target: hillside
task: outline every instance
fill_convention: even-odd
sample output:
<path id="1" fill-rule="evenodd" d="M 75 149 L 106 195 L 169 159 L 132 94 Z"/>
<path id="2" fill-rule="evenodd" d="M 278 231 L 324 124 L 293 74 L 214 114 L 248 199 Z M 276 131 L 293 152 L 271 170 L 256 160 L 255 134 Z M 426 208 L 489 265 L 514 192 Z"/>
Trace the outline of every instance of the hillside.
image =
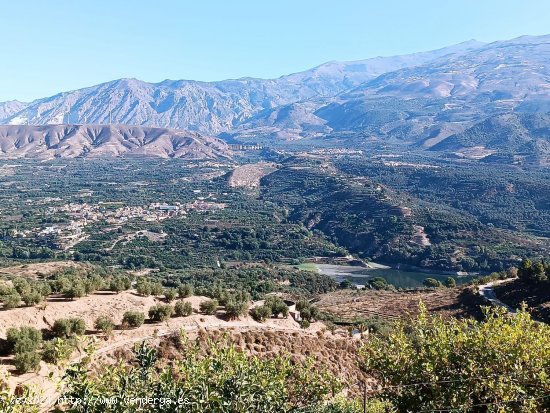
<path id="1" fill-rule="evenodd" d="M 85 157 L 142 155 L 165 158 L 210 159 L 229 158 L 231 153 L 227 145 L 222 141 L 215 138 L 202 136 L 196 133 L 162 128 L 152 128 L 136 126 L 112 125 L 49 125 L 45 126 L 0 126 L 0 158 L 36 158 L 43 159 Z"/>
<path id="2" fill-rule="evenodd" d="M 550 78 L 550 36 L 525 37 L 479 46 L 472 50 L 440 57 L 421 64 L 386 72 L 375 78 L 330 98 L 319 98 L 295 104 L 284 112 L 279 107 L 263 112 L 241 124 L 233 133 L 235 138 L 247 138 L 256 134 L 287 138 L 310 137 L 329 134 L 346 133 L 351 137 L 364 136 L 384 142 L 395 140 L 416 146 L 420 142 L 425 147 L 432 146 L 452 135 L 485 120 L 489 117 L 518 112 L 528 114 L 549 112 L 548 99 L 550 91 L 547 86 Z M 354 139 L 355 144 L 360 140 Z"/>
<path id="3" fill-rule="evenodd" d="M 512 160 L 517 163 L 524 162 L 533 164 L 550 165 L 550 114 L 537 114 L 515 113 L 494 116 L 477 124 L 458 134 L 453 135 L 431 148 L 430 150 L 449 151 L 467 156 L 475 148 L 488 161 L 494 160 L 497 156 L 501 157 L 507 155 L 513 156 Z"/>

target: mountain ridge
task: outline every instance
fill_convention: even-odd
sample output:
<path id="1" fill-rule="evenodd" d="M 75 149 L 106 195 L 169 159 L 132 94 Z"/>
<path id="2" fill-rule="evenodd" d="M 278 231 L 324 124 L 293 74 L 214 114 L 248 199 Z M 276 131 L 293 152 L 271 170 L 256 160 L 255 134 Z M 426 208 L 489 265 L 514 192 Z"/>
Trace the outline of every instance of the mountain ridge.
<path id="1" fill-rule="evenodd" d="M 0 159 L 28 158 L 49 159 L 64 157 L 62 158 L 117 156 L 147 156 L 165 158 L 180 158 L 192 160 L 213 159 L 231 159 L 231 151 L 226 143 L 216 138 L 203 136 L 193 132 L 161 128 L 152 128 L 139 126 L 119 125 L 48 125 L 38 126 L 16 125 L 0 125 Z"/>

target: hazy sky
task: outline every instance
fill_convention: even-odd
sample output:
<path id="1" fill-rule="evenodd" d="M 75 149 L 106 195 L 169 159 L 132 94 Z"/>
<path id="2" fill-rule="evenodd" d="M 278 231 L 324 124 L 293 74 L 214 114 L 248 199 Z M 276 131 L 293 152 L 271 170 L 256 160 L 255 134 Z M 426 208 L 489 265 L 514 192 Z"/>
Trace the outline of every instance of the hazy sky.
<path id="1" fill-rule="evenodd" d="M 513 38 L 525 34 L 550 34 L 550 0 L 223 0 L 0 0 L 0 57 L 0 101 L 12 99 L 30 100 L 123 77 L 132 77 L 155 82 L 167 79 L 217 80 L 247 76 L 269 78 L 303 70 L 330 60 L 356 60 L 381 55 L 393 55 L 433 49 L 475 38 L 484 41 Z"/>

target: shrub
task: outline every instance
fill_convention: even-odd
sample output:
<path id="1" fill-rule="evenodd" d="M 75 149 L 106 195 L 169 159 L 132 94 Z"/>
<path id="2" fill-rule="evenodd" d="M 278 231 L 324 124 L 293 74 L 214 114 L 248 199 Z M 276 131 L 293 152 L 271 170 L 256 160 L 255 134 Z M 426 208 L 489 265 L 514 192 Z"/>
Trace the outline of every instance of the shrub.
<path id="1" fill-rule="evenodd" d="M 164 394 L 181 396 L 194 409 L 162 408 L 158 405 L 149 407 L 150 411 L 192 411 L 196 413 L 223 412 L 262 412 L 357 413 L 351 410 L 337 409 L 325 410 L 325 406 L 341 391 L 342 385 L 330 372 L 322 368 L 316 369 L 306 362 L 291 362 L 289 356 L 260 357 L 239 351 L 233 346 L 222 347 L 215 342 L 204 352 L 194 345 L 183 349 L 183 363 L 163 363 L 154 349 L 144 345 L 135 350 L 135 360 L 122 368 L 113 369 L 102 365 L 95 374 L 90 375 L 88 366 L 82 362 L 73 367 L 67 377 L 65 398 L 78 400 L 79 405 L 68 406 L 68 410 L 84 411 L 98 413 L 105 411 L 105 406 L 92 401 L 104 398 L 115 402 L 109 405 L 109 412 L 128 412 L 126 399 L 133 398 L 155 397 L 161 388 Z"/>
<path id="2" fill-rule="evenodd" d="M 169 288 L 164 291 L 164 295 L 167 302 L 171 302 L 175 299 L 177 295 L 177 291 L 175 289 Z"/>
<path id="3" fill-rule="evenodd" d="M 368 279 L 368 284 L 367 284 L 370 289 L 379 290 L 384 290 L 388 288 L 388 285 L 387 280 L 381 277 L 375 277 L 369 280 Z"/>
<path id="4" fill-rule="evenodd" d="M 53 338 L 55 339 L 45 342 L 42 351 L 42 360 L 48 363 L 53 364 L 57 364 L 61 362 L 69 359 L 72 353 L 74 346 L 69 340 L 65 340 L 61 338 Z"/>
<path id="5" fill-rule="evenodd" d="M 274 317 L 278 317 L 281 313 L 285 318 L 288 316 L 289 308 L 281 298 L 276 296 L 269 296 L 264 300 L 264 305 L 271 309 L 271 315 Z"/>
<path id="6" fill-rule="evenodd" d="M 296 310 L 301 312 L 303 309 L 311 307 L 309 301 L 304 299 L 300 299 L 296 304 Z"/>
<path id="7" fill-rule="evenodd" d="M 42 294 L 38 291 L 28 291 L 23 293 L 21 297 L 26 306 L 30 306 L 35 305 L 41 302 L 43 297 L 42 298 Z"/>
<path id="8" fill-rule="evenodd" d="M 110 317 L 106 316 L 100 316 L 95 320 L 94 327 L 95 329 L 104 333 L 108 335 L 114 330 L 115 325 L 113 321 Z"/>
<path id="9" fill-rule="evenodd" d="M 202 312 L 207 315 L 212 315 L 216 313 L 218 306 L 218 301 L 215 299 L 211 299 L 205 301 L 201 303 L 199 307 L 201 312 Z"/>
<path id="10" fill-rule="evenodd" d="M 172 306 L 168 305 L 160 304 L 153 306 L 149 309 L 148 314 L 150 319 L 157 322 L 167 321 L 172 315 L 174 310 Z"/>
<path id="11" fill-rule="evenodd" d="M 437 280 L 433 278 L 427 278 L 423 281 L 423 285 L 428 288 L 438 288 L 442 286 L 442 284 Z"/>
<path id="12" fill-rule="evenodd" d="M 151 283 L 151 294 L 155 296 L 159 296 L 163 294 L 164 289 L 161 283 Z"/>
<path id="13" fill-rule="evenodd" d="M 21 302 L 21 296 L 16 292 L 14 291 L 8 295 L 2 296 L 1 300 L 2 300 L 4 310 L 5 309 L 11 309 L 19 307 L 19 306 Z"/>
<path id="14" fill-rule="evenodd" d="M 230 298 L 226 303 L 225 308 L 227 317 L 232 319 L 238 318 L 246 314 L 249 306 L 247 301 L 239 300 L 234 298 Z"/>
<path id="15" fill-rule="evenodd" d="M 191 285 L 187 284 L 183 284 L 178 287 L 178 291 L 179 297 L 184 298 L 185 298 L 189 297 L 193 295 L 193 288 Z"/>
<path id="16" fill-rule="evenodd" d="M 185 317 L 191 315 L 193 311 L 191 303 L 182 301 L 178 301 L 175 305 L 174 310 L 175 315 L 179 317 Z"/>
<path id="17" fill-rule="evenodd" d="M 54 322 L 52 329 L 53 333 L 56 337 L 63 338 L 67 338 L 71 337 L 75 335 L 80 335 L 84 334 L 86 330 L 86 326 L 84 320 L 80 318 L 70 318 L 66 319 L 59 319 Z"/>
<path id="18" fill-rule="evenodd" d="M 65 289 L 63 293 L 64 297 L 73 300 L 76 298 L 80 298 L 84 296 L 86 293 L 85 287 L 83 282 L 79 280 L 75 280 L 70 286 L 69 288 Z"/>
<path id="19" fill-rule="evenodd" d="M 152 286 L 150 282 L 149 282 L 144 279 L 140 278 L 137 283 L 136 288 L 136 290 L 139 295 L 146 296 L 150 296 L 152 293 Z"/>
<path id="20" fill-rule="evenodd" d="M 123 328 L 137 328 L 143 325 L 143 324 L 145 320 L 145 316 L 143 313 L 134 311 L 128 311 L 123 314 L 122 324 Z"/>
<path id="21" fill-rule="evenodd" d="M 527 311 L 521 310 L 512 318 L 502 309 L 485 309 L 485 321 L 446 319 L 436 316 L 430 316 L 422 305 L 420 315 L 410 323 L 396 325 L 390 335 L 375 335 L 361 350 L 363 364 L 367 373 L 377 379 L 382 387 L 381 398 L 392 402 L 399 411 L 436 411 L 445 406 L 446 411 L 476 411 L 495 412 L 508 411 L 532 413 L 546 411 L 549 402 L 542 397 L 547 396 L 550 381 L 548 361 L 550 357 L 550 326 L 534 322 Z M 419 386 L 405 386 L 419 381 L 430 384 Z"/>
<path id="22" fill-rule="evenodd" d="M 445 281 L 445 286 L 448 288 L 452 288 L 456 287 L 456 280 L 452 277 L 448 277 Z"/>
<path id="23" fill-rule="evenodd" d="M 306 329 L 310 327 L 310 321 L 306 319 L 304 319 L 300 321 L 300 326 L 302 329 Z"/>
<path id="24" fill-rule="evenodd" d="M 17 353 L 14 360 L 14 364 L 16 369 L 19 373 L 24 373 L 32 371 L 37 371 L 39 368 L 41 359 L 39 354 L 34 351 L 32 352 L 25 352 Z"/>
<path id="25" fill-rule="evenodd" d="M 109 290 L 114 292 L 118 294 L 122 291 L 124 291 L 130 289 L 131 285 L 131 281 L 128 277 L 124 276 L 116 276 L 111 279 L 109 287 Z"/>
<path id="26" fill-rule="evenodd" d="M 8 352 L 29 352 L 36 351 L 42 342 L 42 333 L 34 327 L 21 327 L 19 328 L 8 328 L 6 334 L 7 338 L 6 339 Z"/>
<path id="27" fill-rule="evenodd" d="M 250 313 L 254 320 L 258 321 L 259 322 L 265 322 L 272 315 L 272 311 L 270 307 L 264 305 L 253 308 L 250 312 Z"/>

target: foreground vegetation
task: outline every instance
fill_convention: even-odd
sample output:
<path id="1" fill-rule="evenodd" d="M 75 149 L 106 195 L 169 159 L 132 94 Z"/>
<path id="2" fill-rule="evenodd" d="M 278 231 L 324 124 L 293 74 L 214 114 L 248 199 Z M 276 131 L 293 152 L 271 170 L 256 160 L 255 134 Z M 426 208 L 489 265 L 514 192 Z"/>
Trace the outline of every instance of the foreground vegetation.
<path id="1" fill-rule="evenodd" d="M 495 309 L 485 311 L 485 321 L 461 320 L 445 320 L 422 311 L 419 317 L 409 322 L 396 324 L 391 331 L 375 335 L 365 342 L 361 351 L 361 366 L 378 384 L 367 387 L 366 412 L 446 411 L 467 412 L 544 412 L 550 410 L 550 327 L 534 322 L 526 311 L 521 311 L 513 318 Z M 90 357 L 71 366 L 65 374 L 67 389 L 62 400 L 64 408 L 77 412 L 188 411 L 198 412 L 326 412 L 357 413 L 363 411 L 363 400 L 342 401 L 341 392 L 347 385 L 326 371 L 311 368 L 311 361 L 295 363 L 285 354 L 270 358 L 246 354 L 225 341 L 211 342 L 205 351 L 182 336 L 179 340 L 177 359 L 163 359 L 156 348 L 143 344 L 136 347 L 132 364 L 122 361 L 112 366 L 94 367 Z M 1 398 L 5 407 L 9 402 L 9 396 L 5 392 Z M 5 412 L 17 412 L 8 408 Z"/>

